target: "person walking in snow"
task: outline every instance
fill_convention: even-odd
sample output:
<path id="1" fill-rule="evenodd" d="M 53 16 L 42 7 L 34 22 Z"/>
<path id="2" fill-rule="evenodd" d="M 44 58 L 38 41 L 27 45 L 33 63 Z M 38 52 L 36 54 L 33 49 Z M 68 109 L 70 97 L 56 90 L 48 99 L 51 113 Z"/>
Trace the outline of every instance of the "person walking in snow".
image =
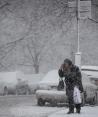
<path id="1" fill-rule="evenodd" d="M 76 112 L 79 113 L 80 113 L 81 108 L 81 104 L 74 104 L 73 94 L 74 92 L 74 87 L 77 86 L 82 94 L 83 90 L 82 79 L 82 77 L 79 67 L 78 67 L 72 63 L 72 61 L 68 59 L 65 59 L 63 64 L 61 66 L 58 72 L 58 73 L 61 78 L 65 77 L 66 90 L 66 94 L 68 98 L 69 108 L 69 110 L 67 114 L 75 113 L 74 112 L 74 107 L 76 107 Z"/>

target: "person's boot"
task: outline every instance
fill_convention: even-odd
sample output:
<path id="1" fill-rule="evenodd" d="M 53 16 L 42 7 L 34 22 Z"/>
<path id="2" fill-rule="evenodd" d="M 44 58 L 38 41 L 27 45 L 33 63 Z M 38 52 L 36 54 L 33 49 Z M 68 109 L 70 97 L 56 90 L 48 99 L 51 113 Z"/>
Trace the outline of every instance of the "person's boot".
<path id="1" fill-rule="evenodd" d="M 76 113 L 80 114 L 81 106 L 79 103 L 76 107 Z"/>
<path id="2" fill-rule="evenodd" d="M 76 113 L 80 114 L 80 109 L 78 109 L 77 108 Z"/>
<path id="3" fill-rule="evenodd" d="M 75 112 L 73 111 L 68 111 L 67 114 L 71 114 Z"/>
<path id="4" fill-rule="evenodd" d="M 74 108 L 69 108 L 69 112 L 68 110 L 67 114 L 71 114 L 74 113 Z"/>

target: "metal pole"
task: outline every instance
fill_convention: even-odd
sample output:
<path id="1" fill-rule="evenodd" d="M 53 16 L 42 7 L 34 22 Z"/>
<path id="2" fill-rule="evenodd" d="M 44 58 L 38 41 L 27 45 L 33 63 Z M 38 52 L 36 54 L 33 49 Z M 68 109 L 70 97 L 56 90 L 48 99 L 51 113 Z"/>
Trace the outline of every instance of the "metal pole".
<path id="1" fill-rule="evenodd" d="M 79 35 L 80 37 L 79 30 L 80 32 L 79 27 L 80 27 L 79 24 L 79 19 L 77 22 L 77 30 L 78 42 L 77 52 L 81 51 L 80 50 L 80 40 Z"/>
<path id="2" fill-rule="evenodd" d="M 75 63 L 81 70 L 81 59 L 80 46 L 80 24 L 79 26 L 80 22 L 80 0 L 76 0 L 76 11 L 77 25 L 77 42 L 78 40 L 77 45 L 77 53 L 75 55 Z"/>
<path id="3" fill-rule="evenodd" d="M 77 31 L 78 43 L 77 52 L 81 51 L 80 50 L 80 24 L 79 26 L 80 22 L 80 0 L 77 0 L 77 5 L 76 3 L 77 7 Z"/>

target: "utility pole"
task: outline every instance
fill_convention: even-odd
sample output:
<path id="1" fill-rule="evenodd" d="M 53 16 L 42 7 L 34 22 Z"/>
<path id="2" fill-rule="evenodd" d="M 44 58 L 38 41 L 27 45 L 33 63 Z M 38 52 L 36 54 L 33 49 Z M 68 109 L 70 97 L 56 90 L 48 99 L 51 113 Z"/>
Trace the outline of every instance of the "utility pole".
<path id="1" fill-rule="evenodd" d="M 76 12 L 77 22 L 77 33 L 78 41 L 77 52 L 80 52 L 80 0 L 76 0 L 76 10 L 77 14 Z"/>
<path id="2" fill-rule="evenodd" d="M 75 64 L 79 67 L 81 68 L 81 58 L 80 45 L 80 0 L 76 0 L 76 11 L 77 25 L 77 53 L 75 55 Z"/>

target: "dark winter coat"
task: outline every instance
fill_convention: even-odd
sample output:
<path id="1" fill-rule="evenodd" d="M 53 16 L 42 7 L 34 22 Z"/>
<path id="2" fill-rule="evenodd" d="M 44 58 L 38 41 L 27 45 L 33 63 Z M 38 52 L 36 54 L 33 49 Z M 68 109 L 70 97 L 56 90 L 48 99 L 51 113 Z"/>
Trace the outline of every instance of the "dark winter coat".
<path id="1" fill-rule="evenodd" d="M 74 90 L 74 86 L 78 86 L 80 91 L 83 92 L 82 80 L 82 76 L 80 71 L 78 67 L 74 65 L 73 64 L 70 70 L 70 73 L 68 73 L 63 70 L 59 69 L 58 74 L 59 72 L 59 76 L 62 77 L 60 78 L 65 77 L 66 91 L 67 94 L 68 90 Z"/>

